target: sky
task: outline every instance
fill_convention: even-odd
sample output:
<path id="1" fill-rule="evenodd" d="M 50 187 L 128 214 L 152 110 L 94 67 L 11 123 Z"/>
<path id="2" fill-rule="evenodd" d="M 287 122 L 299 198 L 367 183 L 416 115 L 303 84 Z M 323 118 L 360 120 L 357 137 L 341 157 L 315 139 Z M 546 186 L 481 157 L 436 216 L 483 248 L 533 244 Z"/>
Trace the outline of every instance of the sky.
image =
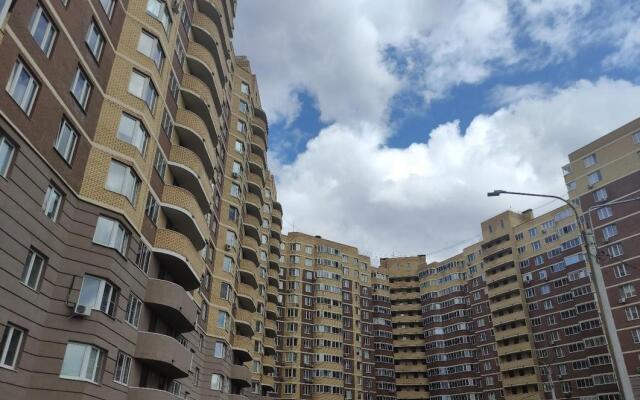
<path id="1" fill-rule="evenodd" d="M 621 0 L 444 0 L 239 0 L 234 37 L 235 53 L 247 55 L 257 76 L 261 100 L 269 120 L 269 167 L 276 177 L 277 195 L 284 208 L 284 231 L 300 231 L 353 245 L 374 258 L 426 254 L 429 262 L 445 259 L 480 239 L 480 223 L 505 209 L 544 211 L 557 205 L 537 199 L 505 196 L 486 198 L 486 192 L 497 189 L 567 195 L 561 171 L 570 152 L 640 116 L 640 1 Z"/>

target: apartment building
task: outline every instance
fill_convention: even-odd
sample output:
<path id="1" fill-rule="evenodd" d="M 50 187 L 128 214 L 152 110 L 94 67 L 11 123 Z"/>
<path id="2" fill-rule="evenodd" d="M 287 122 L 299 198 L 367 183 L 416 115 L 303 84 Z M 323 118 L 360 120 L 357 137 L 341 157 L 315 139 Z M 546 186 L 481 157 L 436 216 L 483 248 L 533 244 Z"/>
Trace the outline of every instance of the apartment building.
<path id="1" fill-rule="evenodd" d="M 593 250 L 597 255 L 597 262 L 602 273 L 606 295 L 604 299 L 612 316 L 612 322 L 624 360 L 619 367 L 622 375 L 628 375 L 635 398 L 640 398 L 640 317 L 638 313 L 640 302 L 637 293 L 640 268 L 640 117 L 569 154 L 569 164 L 563 167 L 567 188 L 571 199 L 581 212 L 585 223 L 593 232 Z"/>
<path id="2" fill-rule="evenodd" d="M 266 159 L 268 129 L 255 78 L 246 58 L 235 56 L 232 43 L 235 0 L 0 0 L 0 123 L 0 270 L 2 277 L 0 304 L 0 388 L 4 397 L 18 399 L 145 399 L 258 398 L 275 389 L 275 325 L 282 211 Z"/>
<path id="3" fill-rule="evenodd" d="M 277 338 L 279 369 L 278 397 L 284 399 L 322 399 L 371 400 L 375 398 L 376 384 L 374 367 L 378 365 L 375 361 L 373 307 L 369 257 L 360 254 L 357 248 L 299 232 L 291 232 L 282 238 L 282 260 L 279 283 L 279 296 L 281 303 L 278 309 Z"/>

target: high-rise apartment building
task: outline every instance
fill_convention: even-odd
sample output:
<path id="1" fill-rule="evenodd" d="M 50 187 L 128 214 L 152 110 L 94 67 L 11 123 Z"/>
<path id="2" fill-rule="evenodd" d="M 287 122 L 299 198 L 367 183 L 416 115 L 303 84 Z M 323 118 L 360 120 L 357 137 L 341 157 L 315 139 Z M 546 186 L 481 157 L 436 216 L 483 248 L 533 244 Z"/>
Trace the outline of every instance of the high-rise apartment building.
<path id="1" fill-rule="evenodd" d="M 19 399 L 187 399 L 260 397 L 275 389 L 275 325 L 282 211 L 266 159 L 268 128 L 248 59 L 234 56 L 232 41 L 236 0 L 0 0 L 0 231 L 0 270 L 2 277 L 0 304 L 0 397 Z"/>
<path id="2" fill-rule="evenodd" d="M 279 362 L 279 397 L 283 399 L 326 399 L 371 400 L 375 398 L 376 384 L 374 372 L 375 362 L 372 290 L 370 260 L 353 247 L 314 236 L 291 231 L 283 239 L 283 258 L 279 284 L 279 297 L 281 302 L 278 308 L 277 342 Z"/>

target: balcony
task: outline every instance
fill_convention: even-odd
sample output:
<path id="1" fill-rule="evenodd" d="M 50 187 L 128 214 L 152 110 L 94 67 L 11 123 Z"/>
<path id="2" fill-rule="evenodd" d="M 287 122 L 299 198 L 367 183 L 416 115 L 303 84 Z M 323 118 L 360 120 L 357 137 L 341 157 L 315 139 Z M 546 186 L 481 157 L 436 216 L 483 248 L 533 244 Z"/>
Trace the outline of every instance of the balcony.
<path id="1" fill-rule="evenodd" d="M 253 185 L 256 190 L 261 191 L 263 191 L 262 190 L 264 186 L 264 182 L 263 177 L 255 173 L 251 172 L 250 171 L 247 178 L 247 182 L 249 185 Z"/>
<path id="2" fill-rule="evenodd" d="M 394 339 L 393 342 L 394 347 L 400 348 L 405 347 L 424 347 L 425 343 L 425 339 Z M 394 332 L 395 334 L 395 329 Z"/>
<path id="3" fill-rule="evenodd" d="M 246 235 L 258 240 L 260 239 L 260 221 L 253 215 L 246 213 L 243 219 L 243 223 L 244 231 Z"/>
<path id="4" fill-rule="evenodd" d="M 240 283 L 237 288 L 238 292 L 237 294 L 240 307 L 251 312 L 256 312 L 256 306 L 254 300 L 259 298 L 259 297 L 255 289 L 249 285 L 244 283 Z"/>
<path id="5" fill-rule="evenodd" d="M 272 334 L 267 336 L 271 337 L 275 337 L 276 331 L 276 322 L 272 320 L 268 319 L 267 319 L 263 322 L 265 322 L 265 327 L 266 331 L 270 331 L 271 332 L 266 332 L 267 334 L 271 333 Z"/>
<path id="6" fill-rule="evenodd" d="M 193 300 L 185 291 L 183 287 L 172 282 L 164 280 L 150 278 L 148 282 L 146 290 L 145 303 L 159 315 L 164 320 L 170 324 L 172 328 L 179 332 L 193 331 L 195 327 L 194 322 L 197 316 L 196 306 Z"/>
<path id="7" fill-rule="evenodd" d="M 196 153 L 182 146 L 173 145 L 169 154 L 168 165 L 173 175 L 175 183 L 179 186 L 188 190 L 193 194 L 202 210 L 210 210 L 210 202 L 213 197 L 213 190 L 210 185 L 204 165 Z"/>
<path id="8" fill-rule="evenodd" d="M 162 390 L 148 387 L 129 387 L 127 393 L 128 393 L 127 398 L 129 400 L 180 400 L 181 397 L 176 396 L 167 391 Z"/>
<path id="9" fill-rule="evenodd" d="M 165 268 L 178 284 L 182 286 L 185 290 L 192 290 L 197 289 L 200 285 L 200 277 L 204 269 L 204 263 L 200 255 L 188 238 L 180 233 L 173 230 L 158 228 L 156 234 L 153 251 L 156 257 L 164 268 Z"/>
<path id="10" fill-rule="evenodd" d="M 506 324 L 513 322 L 527 319 L 527 317 L 522 309 L 518 309 L 513 312 L 500 316 L 494 316 L 492 320 L 494 327 L 501 325 Z"/>
<path id="11" fill-rule="evenodd" d="M 503 375 L 503 387 L 508 387 L 530 385 L 536 385 L 538 382 L 536 374 L 530 374 L 528 375 L 511 377 Z M 530 399 L 532 394 L 523 394 L 521 398 L 516 396 L 520 396 L 515 394 L 516 398 L 524 399 L 525 398 Z M 506 397 L 507 398 L 511 399 L 512 394 L 508 394 L 508 391 L 505 391 Z"/>
<path id="12" fill-rule="evenodd" d="M 271 253 L 268 257 L 269 263 L 269 267 L 277 271 L 279 270 L 279 259 L 280 259 L 278 255 Z"/>
<path id="13" fill-rule="evenodd" d="M 264 373 L 267 374 L 274 372 L 275 372 L 275 361 L 273 356 L 264 355 L 263 359 L 263 363 Z"/>
<path id="14" fill-rule="evenodd" d="M 513 307 L 516 305 L 522 305 L 526 303 L 524 301 L 519 294 L 514 296 L 504 299 L 490 303 L 490 309 L 494 312 L 511 307 Z"/>
<path id="15" fill-rule="evenodd" d="M 197 201 L 191 192 L 180 187 L 169 185 L 165 185 L 162 193 L 161 204 L 162 209 L 168 220 L 172 229 L 176 230 L 182 233 L 190 239 L 197 250 L 201 249 L 205 246 L 208 235 L 208 225 Z"/>
<path id="16" fill-rule="evenodd" d="M 427 391 L 402 391 L 396 393 L 397 397 L 398 400 L 421 400 L 428 399 L 429 397 L 429 392 Z"/>
<path id="17" fill-rule="evenodd" d="M 275 343 L 275 339 L 273 338 L 268 337 L 264 337 L 264 345 L 265 349 L 269 349 L 273 350 L 274 354 L 275 354 L 276 347 Z"/>
<path id="18" fill-rule="evenodd" d="M 274 216 L 281 220 L 282 218 L 282 208 L 279 202 L 273 202 L 273 205 L 272 216 Z"/>
<path id="19" fill-rule="evenodd" d="M 241 308 L 237 308 L 235 317 L 236 331 L 239 335 L 250 337 L 254 336 L 254 323 L 255 325 L 253 314 L 252 312 L 245 310 Z"/>
<path id="20" fill-rule="evenodd" d="M 497 352 L 499 356 L 527 351 L 532 351 L 532 343 L 528 342 L 521 342 L 507 345 L 502 345 L 498 344 L 497 348 Z"/>
<path id="21" fill-rule="evenodd" d="M 243 258 L 249 258 L 244 254 L 252 254 L 249 259 L 254 260 L 259 264 L 259 245 L 257 240 L 253 237 L 246 235 L 242 239 L 241 244 L 243 251 Z"/>
<path id="22" fill-rule="evenodd" d="M 266 391 L 271 391 L 275 390 L 275 386 L 274 377 L 273 377 L 269 375 L 262 375 L 262 382 L 261 382 L 263 389 L 268 390 Z"/>
<path id="23" fill-rule="evenodd" d="M 501 331 L 495 330 L 495 340 L 498 341 L 503 340 L 508 338 L 524 336 L 530 334 L 529 328 L 525 325 L 512 328 Z"/>
<path id="24" fill-rule="evenodd" d="M 231 371 L 231 375 L 230 377 L 233 382 L 240 387 L 247 387 L 251 386 L 251 371 L 246 366 L 242 365 L 233 365 Z"/>
<path id="25" fill-rule="evenodd" d="M 510 370 L 526 368 L 532 368 L 535 366 L 535 362 L 533 358 L 527 358 L 525 359 L 515 360 L 511 361 L 507 361 L 499 360 L 499 367 L 502 372 Z"/>
<path id="26" fill-rule="evenodd" d="M 216 123 L 219 119 L 219 115 L 216 110 L 214 102 L 208 87 L 201 79 L 189 74 L 184 74 L 181 84 L 181 92 L 186 108 L 197 114 L 204 122 L 210 135 L 210 139 L 217 144 L 216 127 Z"/>
<path id="27" fill-rule="evenodd" d="M 190 41 L 187 49 L 186 58 L 187 64 L 189 67 L 189 71 L 203 81 L 208 87 L 213 100 L 214 100 L 218 114 L 221 114 L 223 99 L 219 96 L 225 96 L 219 79 L 215 79 L 216 73 L 211 69 L 215 64 L 212 54 L 202 45 L 194 41 Z"/>
<path id="28" fill-rule="evenodd" d="M 518 273 L 515 267 L 511 266 L 513 267 L 506 268 L 506 270 L 498 272 L 492 275 L 486 275 L 486 280 L 487 284 L 491 284 L 500 280 L 513 276 L 517 276 Z"/>
<path id="29" fill-rule="evenodd" d="M 509 283 L 496 287 L 492 287 L 488 288 L 489 297 L 491 298 L 503 295 L 507 293 L 519 291 L 521 287 L 520 283 L 516 280 Z"/>
<path id="30" fill-rule="evenodd" d="M 224 85 L 223 78 L 226 73 L 226 67 L 225 56 L 221 51 L 219 43 L 226 44 L 220 38 L 218 31 L 213 21 L 217 18 L 218 13 L 209 0 L 198 0 L 198 11 L 195 12 L 192 19 L 192 33 L 195 41 L 206 47 L 215 62 L 218 77 L 220 85 Z"/>
<path id="31" fill-rule="evenodd" d="M 257 135 L 253 135 L 251 139 L 251 144 L 252 152 L 262 156 L 264 158 L 266 154 L 267 148 L 267 146 L 265 140 L 261 136 Z"/>
<path id="32" fill-rule="evenodd" d="M 255 289 L 258 285 L 256 278 L 256 264 L 253 262 L 248 260 L 242 259 L 239 265 L 239 270 L 241 277 L 242 282 L 247 284 Z"/>
<path id="33" fill-rule="evenodd" d="M 145 332 L 138 332 L 137 344 L 134 357 L 167 377 L 176 378 L 180 378 L 187 377 L 191 356 L 189 351 L 173 337 L 157 333 Z"/>
<path id="34" fill-rule="evenodd" d="M 232 348 L 234 353 L 234 360 L 237 362 L 245 362 L 253 360 L 251 353 L 254 347 L 253 340 L 247 337 L 240 335 L 235 335 L 233 338 Z"/>
<path id="35" fill-rule="evenodd" d="M 213 173 L 215 165 L 215 143 L 212 143 L 204 121 L 196 114 L 188 110 L 182 108 L 178 108 L 176 116 L 175 126 L 175 130 L 180 140 L 181 145 L 193 151 L 200 159 L 205 167 L 209 177 L 213 177 Z"/>
<path id="36" fill-rule="evenodd" d="M 397 360 L 424 360 L 426 356 L 425 352 L 420 351 L 418 352 L 400 352 L 394 353 L 394 358 Z"/>
<path id="37" fill-rule="evenodd" d="M 395 382 L 397 386 L 398 385 L 409 385 L 413 386 L 420 385 L 424 385 L 424 386 L 428 385 L 428 378 L 424 377 L 422 378 L 397 378 Z"/>
<path id="38" fill-rule="evenodd" d="M 262 206 L 262 201 L 259 196 L 251 192 L 247 192 L 245 198 L 245 202 L 248 203 L 252 204 L 256 209 L 261 210 Z M 258 215 L 254 215 L 258 218 L 262 217 L 258 211 Z"/>

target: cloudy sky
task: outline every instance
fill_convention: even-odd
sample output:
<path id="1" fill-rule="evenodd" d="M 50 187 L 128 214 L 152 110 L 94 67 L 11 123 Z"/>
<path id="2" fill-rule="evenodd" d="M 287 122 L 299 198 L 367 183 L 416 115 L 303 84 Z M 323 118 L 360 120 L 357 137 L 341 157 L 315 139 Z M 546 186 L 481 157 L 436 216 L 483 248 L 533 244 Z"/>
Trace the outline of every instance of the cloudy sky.
<path id="1" fill-rule="evenodd" d="M 532 207 L 544 210 L 545 202 L 514 197 L 486 198 L 486 192 L 496 188 L 566 195 L 561 170 L 569 152 L 640 115 L 640 2 L 623 0 L 471 0 L 467 1 L 411 0 L 239 0 L 234 41 L 237 54 L 249 55 L 270 124 L 270 167 L 277 177 L 278 195 L 285 212 L 284 229 L 306 232 L 355 245 L 371 256 L 426 254 L 430 260 L 440 260 L 479 239 L 479 222 L 507 208 L 519 211 Z"/>

